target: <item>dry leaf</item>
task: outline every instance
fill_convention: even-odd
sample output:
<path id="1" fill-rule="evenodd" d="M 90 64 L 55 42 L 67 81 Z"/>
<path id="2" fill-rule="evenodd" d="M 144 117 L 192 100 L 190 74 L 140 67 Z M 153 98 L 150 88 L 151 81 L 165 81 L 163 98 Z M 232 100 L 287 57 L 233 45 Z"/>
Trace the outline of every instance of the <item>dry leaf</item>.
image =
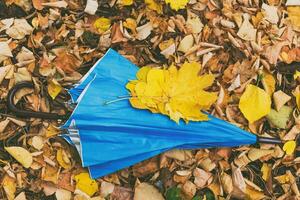
<path id="1" fill-rule="evenodd" d="M 253 85 L 249 84 L 246 88 L 245 92 L 243 94 L 240 99 L 239 106 L 239 108 L 249 122 L 250 123 L 252 123 L 267 115 L 270 112 L 271 108 L 271 101 L 270 97 L 265 91 L 258 87 Z"/>
<path id="2" fill-rule="evenodd" d="M 285 128 L 289 120 L 293 110 L 291 107 L 287 106 L 282 106 L 282 108 L 278 111 L 271 109 L 270 113 L 267 116 L 267 118 L 273 126 L 280 128 Z"/>
<path id="3" fill-rule="evenodd" d="M 187 196 L 188 199 L 192 199 L 196 193 L 197 189 L 194 183 L 190 182 L 192 181 L 188 181 L 183 184 L 182 189 L 183 193 Z"/>
<path id="4" fill-rule="evenodd" d="M 145 0 L 145 4 L 148 6 L 146 7 L 152 10 L 155 10 L 157 13 L 162 14 L 162 4 L 161 6 L 160 2 L 158 2 L 155 0 Z"/>
<path id="5" fill-rule="evenodd" d="M 255 41 L 256 39 L 256 33 L 257 31 L 250 22 L 250 18 L 248 14 L 244 14 L 243 16 L 243 20 L 244 19 L 242 24 L 238 32 L 237 33 L 238 36 L 244 40 L 249 41 Z"/>
<path id="6" fill-rule="evenodd" d="M 23 39 L 26 35 L 30 35 L 31 34 L 33 30 L 32 26 L 28 23 L 26 19 L 15 19 L 13 24 L 10 28 L 6 29 L 6 34 L 13 38 L 14 39 Z"/>
<path id="7" fill-rule="evenodd" d="M 271 170 L 271 166 L 265 163 L 264 162 L 262 168 L 261 166 L 262 177 L 266 182 L 269 176 L 270 176 Z"/>
<path id="8" fill-rule="evenodd" d="M 279 111 L 283 105 L 287 103 L 291 98 L 291 97 L 280 90 L 276 91 L 273 95 L 273 98 L 276 110 Z"/>
<path id="9" fill-rule="evenodd" d="M 95 14 L 97 10 L 99 5 L 98 6 L 98 1 L 96 0 L 87 0 L 86 6 L 84 10 L 84 12 L 89 13 L 87 14 L 93 15 Z"/>
<path id="10" fill-rule="evenodd" d="M 147 38 L 151 33 L 152 29 L 153 31 L 153 27 L 151 23 L 152 22 L 149 22 L 145 24 L 136 28 L 137 32 L 137 39 L 139 40 L 143 40 Z"/>
<path id="11" fill-rule="evenodd" d="M 13 147 L 5 147 L 4 149 L 14 158 L 21 164 L 24 166 L 22 167 L 28 168 L 30 167 L 33 161 L 32 155 L 25 149 L 21 147 L 15 146 L 11 146 Z"/>
<path id="12" fill-rule="evenodd" d="M 63 189 L 57 189 L 55 193 L 55 196 L 57 200 L 71 200 L 72 196 L 71 192 Z"/>
<path id="13" fill-rule="evenodd" d="M 287 6 L 288 17 L 294 27 L 295 30 L 299 31 L 300 29 L 300 6 L 289 6 L 288 8 Z"/>
<path id="14" fill-rule="evenodd" d="M 8 42 L 0 42 L 0 60 L 1 62 L 8 57 L 13 57 L 11 50 L 8 44 Z"/>
<path id="15" fill-rule="evenodd" d="M 32 144 L 31 144 L 35 149 L 40 150 L 42 149 L 44 145 L 44 141 L 42 137 L 40 136 L 34 136 L 32 139 Z"/>
<path id="16" fill-rule="evenodd" d="M 111 183 L 104 181 L 101 182 L 101 187 L 100 191 L 101 191 L 100 193 L 102 197 L 106 197 L 112 193 L 114 191 L 115 185 Z"/>
<path id="17" fill-rule="evenodd" d="M 69 158 L 66 153 L 63 149 L 58 149 L 57 151 L 56 158 L 60 166 L 64 168 L 65 169 L 69 169 L 73 166 L 70 164 L 72 164 Z"/>
<path id="18" fill-rule="evenodd" d="M 63 1 L 57 1 L 45 3 L 42 3 L 43 6 L 47 6 L 57 8 L 65 8 L 69 5 L 68 4 L 67 2 L 62 0 Z"/>
<path id="19" fill-rule="evenodd" d="M 25 193 L 26 192 L 22 192 L 20 193 L 16 196 L 14 200 L 27 200 Z"/>
<path id="20" fill-rule="evenodd" d="M 16 188 L 16 182 L 14 178 L 12 178 L 6 174 L 5 173 L 3 180 L 2 178 L 2 183 L 1 183 L 5 192 L 6 196 L 8 200 L 14 200 L 15 196 Z"/>
<path id="21" fill-rule="evenodd" d="M 205 171 L 199 168 L 196 168 L 193 172 L 194 178 L 195 176 L 194 182 L 197 187 L 201 189 L 202 188 L 206 186 L 209 182 L 211 180 L 212 174 Z"/>
<path id="22" fill-rule="evenodd" d="M 271 6 L 264 3 L 262 5 L 263 13 L 265 17 L 266 20 L 273 24 L 277 24 L 279 20 L 279 17 L 277 13 L 277 7 L 275 6 Z"/>
<path id="23" fill-rule="evenodd" d="M 143 183 L 138 184 L 136 188 L 135 189 L 134 198 L 132 199 L 137 200 L 164 200 L 164 198 L 160 192 L 153 186 L 145 182 Z"/>
<path id="24" fill-rule="evenodd" d="M 171 158 L 181 161 L 185 161 L 192 158 L 192 156 L 191 151 L 185 150 L 181 150 L 175 149 L 170 151 L 169 151 L 164 154 L 166 156 L 170 158 Z"/>
<path id="25" fill-rule="evenodd" d="M 184 37 L 181 41 L 178 47 L 178 51 L 184 52 L 185 53 L 189 51 L 192 47 L 194 43 L 194 39 L 192 35 L 188 35 Z"/>
<path id="26" fill-rule="evenodd" d="M 272 74 L 265 72 L 263 74 L 262 83 L 265 90 L 270 96 L 274 93 L 275 89 L 276 81 Z"/>

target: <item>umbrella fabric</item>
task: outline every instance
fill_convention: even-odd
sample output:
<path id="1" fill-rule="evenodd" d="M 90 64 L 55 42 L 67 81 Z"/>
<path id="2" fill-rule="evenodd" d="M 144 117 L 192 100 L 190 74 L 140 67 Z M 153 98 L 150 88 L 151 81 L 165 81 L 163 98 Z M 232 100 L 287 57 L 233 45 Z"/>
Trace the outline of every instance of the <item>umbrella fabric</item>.
<path id="1" fill-rule="evenodd" d="M 256 136 L 240 129 L 224 121 L 217 119 L 212 116 L 210 121 L 197 123 L 193 122 L 186 124 L 182 122 L 178 125 L 165 116 L 158 114 L 153 114 L 146 110 L 139 110 L 132 108 L 127 99 L 104 105 L 109 101 L 115 100 L 120 96 L 129 95 L 124 85 L 131 79 L 135 79 L 137 67 L 132 64 L 125 66 L 123 62 L 115 65 L 103 65 L 94 76 L 94 80 L 90 83 L 69 120 L 74 120 L 79 133 L 80 139 L 83 163 L 84 166 L 97 166 L 101 163 L 117 162 L 118 160 L 138 155 L 144 155 L 148 152 L 154 152 L 151 156 L 156 155 L 166 150 L 177 147 L 203 148 L 221 146 L 237 146 L 245 144 L 251 144 L 256 142 Z M 113 165 L 107 169 L 112 172 L 127 166 Z M 130 163 L 130 165 L 147 158 L 142 156 Z M 101 155 L 97 155 L 95 150 L 101 147 Z"/>
<path id="2" fill-rule="evenodd" d="M 122 100 L 106 105 L 106 102 L 116 99 L 118 95 L 123 96 L 128 94 L 125 85 L 128 79 L 134 79 L 134 76 L 122 81 L 111 78 L 96 77 L 89 86 L 81 100 L 72 115 L 72 119 L 74 120 L 79 133 L 81 145 L 83 166 L 88 166 L 103 163 L 109 160 L 115 160 L 132 155 L 140 154 L 161 149 L 168 149 L 180 146 L 199 144 L 198 148 L 218 147 L 227 146 L 237 146 L 247 144 L 251 144 L 256 142 L 256 136 L 245 131 L 229 123 L 211 116 L 209 121 L 205 122 L 190 122 L 187 124 L 182 121 L 178 124 L 171 120 L 166 116 L 159 114 L 154 114 L 146 110 L 140 110 L 132 108 L 128 100 Z M 93 149 L 97 149 L 101 145 L 101 156 L 96 156 L 92 153 Z"/>

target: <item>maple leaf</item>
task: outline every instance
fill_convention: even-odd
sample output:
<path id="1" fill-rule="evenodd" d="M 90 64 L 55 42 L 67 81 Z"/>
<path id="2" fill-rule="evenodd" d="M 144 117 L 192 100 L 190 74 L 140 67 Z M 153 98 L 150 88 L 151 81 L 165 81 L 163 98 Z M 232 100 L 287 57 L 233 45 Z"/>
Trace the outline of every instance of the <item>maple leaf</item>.
<path id="1" fill-rule="evenodd" d="M 212 74 L 198 75 L 201 65 L 195 62 L 188 63 L 188 62 L 183 64 L 179 70 L 173 65 L 166 69 L 161 69 L 146 67 L 140 69 L 137 74 L 137 80 L 130 81 L 126 86 L 131 93 L 130 103 L 134 107 L 140 109 L 148 109 L 154 113 L 161 113 L 170 116 L 170 118 L 178 123 L 181 118 L 188 122 L 189 120 L 194 121 L 199 121 L 208 120 L 208 116 L 200 111 L 203 109 L 207 109 L 217 100 L 217 94 L 214 92 L 208 92 L 203 90 L 212 85 L 215 77 Z"/>

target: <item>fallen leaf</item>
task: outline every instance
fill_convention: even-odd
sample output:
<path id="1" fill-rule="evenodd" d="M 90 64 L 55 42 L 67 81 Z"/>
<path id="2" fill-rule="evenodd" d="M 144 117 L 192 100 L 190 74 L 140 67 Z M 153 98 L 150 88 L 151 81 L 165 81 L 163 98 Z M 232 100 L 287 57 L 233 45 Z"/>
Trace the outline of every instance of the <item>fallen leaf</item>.
<path id="1" fill-rule="evenodd" d="M 5 78 L 7 74 L 13 67 L 13 65 L 9 65 L 1 67 L 0 68 L 0 85 Z"/>
<path id="2" fill-rule="evenodd" d="M 288 18 L 291 22 L 294 27 L 295 30 L 299 31 L 300 29 L 300 6 L 288 6 L 287 9 L 288 14 Z"/>
<path id="3" fill-rule="evenodd" d="M 199 121 L 208 120 L 208 117 L 199 110 L 204 109 L 208 109 L 217 99 L 217 94 L 213 92 L 207 92 L 202 89 L 209 87 L 214 82 L 214 76 L 211 74 L 205 74 L 201 76 L 197 76 L 201 66 L 195 62 L 189 63 L 185 62 L 178 71 L 175 66 L 168 67 L 168 70 L 153 68 L 147 73 L 147 80 L 134 80 L 129 82 L 126 87 L 131 92 L 132 98 L 130 98 L 130 102 L 133 107 L 140 109 L 150 109 L 154 114 L 158 112 L 170 116 L 170 118 L 178 123 L 182 117 L 185 121 L 191 120 L 194 121 Z"/>
<path id="4" fill-rule="evenodd" d="M 278 111 L 271 109 L 270 113 L 267 115 L 267 119 L 269 120 L 272 125 L 278 128 L 285 128 L 287 123 L 289 120 L 293 109 L 291 107 L 287 106 L 282 106 L 282 108 Z"/>
<path id="5" fill-rule="evenodd" d="M 225 194 L 230 194 L 233 190 L 233 182 L 231 176 L 230 176 L 226 173 L 222 173 L 220 179 L 221 177 L 221 181 L 224 191 L 227 193 Z"/>
<path id="6" fill-rule="evenodd" d="M 105 198 L 106 197 L 112 193 L 114 191 L 115 185 L 111 183 L 104 181 L 102 181 L 101 184 L 101 190 L 100 188 L 101 193 L 100 191 L 101 196 Z"/>
<path id="7" fill-rule="evenodd" d="M 35 149 L 40 150 L 43 148 L 44 144 L 43 138 L 40 136 L 34 136 L 32 139 L 32 144 L 31 144 Z"/>
<path id="8" fill-rule="evenodd" d="M 258 191 L 247 186 L 246 189 L 245 194 L 246 192 L 247 197 L 252 200 L 261 200 L 266 198 L 266 197 L 263 192 Z"/>
<path id="9" fill-rule="evenodd" d="M 188 52 L 193 45 L 194 43 L 194 39 L 192 35 L 188 35 L 184 37 L 180 42 L 177 50 L 185 53 Z"/>
<path id="10" fill-rule="evenodd" d="M 8 57 L 13 57 L 11 50 L 8 44 L 8 42 L 0 42 L 0 61 L 2 61 Z M 3 57 L 4 59 L 1 58 Z"/>
<path id="11" fill-rule="evenodd" d="M 242 24 L 238 32 L 237 33 L 238 36 L 242 39 L 248 41 L 255 41 L 256 39 L 256 33 L 257 31 L 250 22 L 249 19 L 250 21 L 250 17 L 249 15 L 245 13 L 243 16 L 243 20 L 244 19 Z"/>
<path id="12" fill-rule="evenodd" d="M 97 192 L 98 190 L 98 185 L 96 181 L 90 178 L 89 174 L 85 172 L 84 172 L 75 176 L 74 179 L 76 182 L 76 189 L 78 189 L 83 192 L 90 196 L 91 196 Z"/>
<path id="13" fill-rule="evenodd" d="M 162 14 L 162 5 L 155 0 L 145 0 L 145 3 L 150 10 L 155 10 L 158 14 Z"/>
<path id="14" fill-rule="evenodd" d="M 199 168 L 195 168 L 195 170 L 193 172 L 194 178 L 195 176 L 194 183 L 197 187 L 201 189 L 202 188 L 203 188 L 208 184 L 212 177 L 212 174 L 203 170 Z"/>
<path id="15" fill-rule="evenodd" d="M 245 117 L 249 122 L 250 123 L 252 123 L 269 114 L 269 113 L 271 109 L 271 101 L 270 97 L 265 91 L 258 87 L 250 84 L 248 85 L 247 85 L 246 89 L 242 96 L 241 96 L 239 104 L 239 108 Z"/>
<path id="16" fill-rule="evenodd" d="M 195 184 L 190 181 L 188 181 L 184 183 L 182 187 L 182 192 L 186 195 L 188 199 L 192 199 L 196 193 L 197 189 L 195 185 Z"/>
<path id="17" fill-rule="evenodd" d="M 58 82 L 54 79 L 52 79 L 52 80 L 48 82 L 48 87 L 47 85 L 48 92 L 52 99 L 55 99 L 57 96 L 62 90 L 62 88 Z"/>
<path id="18" fill-rule="evenodd" d="M 57 200 L 71 200 L 72 196 L 71 192 L 63 189 L 57 189 L 56 193 L 55 191 L 55 196 Z"/>
<path id="19" fill-rule="evenodd" d="M 42 6 L 42 2 L 44 1 L 40 0 L 32 0 L 33 6 L 34 8 L 38 10 L 41 10 L 45 7 Z"/>
<path id="20" fill-rule="evenodd" d="M 84 12 L 89 13 L 87 14 L 93 15 L 95 14 L 97 10 L 99 5 L 97 0 L 87 0 L 86 6 L 84 10 Z"/>
<path id="21" fill-rule="evenodd" d="M 28 168 L 30 167 L 33 161 L 32 155 L 25 149 L 21 147 L 15 146 L 11 146 L 13 147 L 5 147 L 4 149 L 14 158 L 21 164 L 24 166 L 22 167 Z"/>
<path id="22" fill-rule="evenodd" d="M 69 5 L 68 4 L 67 2 L 62 0 L 63 1 L 57 1 L 45 3 L 42 3 L 43 6 L 47 6 L 57 8 L 65 8 Z"/>
<path id="23" fill-rule="evenodd" d="M 6 174 L 5 173 L 3 180 L 2 178 L 2 183 L 1 183 L 5 192 L 6 196 L 8 200 L 14 200 L 16 191 L 16 181 L 15 179 L 11 177 Z"/>
<path id="24" fill-rule="evenodd" d="M 33 30 L 32 26 L 28 23 L 26 19 L 15 19 L 13 24 L 10 28 L 6 29 L 6 34 L 13 38 L 14 39 L 23 39 L 26 35 L 30 35 L 33 31 Z"/>
<path id="25" fill-rule="evenodd" d="M 265 163 L 264 162 L 261 168 L 262 176 L 262 177 L 266 182 L 268 178 L 269 177 L 271 172 L 271 168 L 270 165 L 269 165 Z"/>
<path id="26" fill-rule="evenodd" d="M 296 142 L 294 141 L 289 141 L 285 143 L 283 147 L 283 149 L 286 153 L 288 155 L 292 155 L 294 153 L 296 146 Z"/>
<path id="27" fill-rule="evenodd" d="M 195 34 L 200 33 L 202 30 L 204 26 L 201 21 L 199 17 L 195 14 L 191 12 L 188 12 L 188 18 L 186 22 L 187 29 L 191 31 L 188 32 Z"/>
<path id="28" fill-rule="evenodd" d="M 20 193 L 16 196 L 14 200 L 27 200 L 25 193 L 26 192 L 22 192 Z"/>
<path id="29" fill-rule="evenodd" d="M 266 20 L 273 24 L 277 24 L 279 20 L 279 17 L 277 13 L 277 7 L 275 6 L 271 6 L 267 4 L 263 3 L 262 6 L 263 13 Z"/>
<path id="30" fill-rule="evenodd" d="M 137 184 L 139 185 L 135 188 L 134 198 L 132 199 L 137 200 L 164 200 L 164 198 L 160 192 L 153 186 L 145 182 L 144 183 Z"/>
<path id="31" fill-rule="evenodd" d="M 101 17 L 96 20 L 95 21 L 93 25 L 94 25 L 95 29 L 97 29 L 99 33 L 102 33 L 106 31 L 110 28 L 111 24 L 111 23 L 110 19 L 102 17 Z"/>
<path id="32" fill-rule="evenodd" d="M 34 61 L 35 59 L 35 58 L 32 52 L 28 49 L 24 47 L 22 47 L 21 51 L 18 53 L 16 57 L 18 61 L 19 62 Z"/>
<path id="33" fill-rule="evenodd" d="M 166 156 L 169 158 L 171 158 L 181 161 L 185 161 L 192 158 L 192 156 L 191 151 L 185 150 L 181 150 L 175 149 L 170 151 L 169 151 L 164 154 Z"/>
<path id="34" fill-rule="evenodd" d="M 265 90 L 270 96 L 274 93 L 275 89 L 276 81 L 272 74 L 267 72 L 264 72 L 263 74 L 262 83 Z"/>
<path id="35" fill-rule="evenodd" d="M 280 54 L 281 50 L 283 46 L 288 45 L 288 41 L 281 41 L 283 42 L 278 42 L 273 45 L 267 45 L 267 46 L 264 50 L 264 55 L 268 60 L 270 64 L 276 64 Z"/>
<path id="36" fill-rule="evenodd" d="M 251 148 L 249 152 L 248 153 L 248 159 L 249 157 L 250 161 L 254 161 L 263 157 L 270 154 L 274 153 L 274 150 L 264 149 Z"/>
<path id="37" fill-rule="evenodd" d="M 145 24 L 136 28 L 137 32 L 137 39 L 139 40 L 143 40 L 147 38 L 151 33 L 152 29 L 153 31 L 153 27 L 151 23 L 152 22 L 149 22 Z"/>
<path id="38" fill-rule="evenodd" d="M 169 3 L 171 8 L 174 10 L 178 11 L 180 9 L 184 9 L 188 3 L 190 1 L 188 0 L 165 0 L 166 4 L 167 4 Z"/>
<path id="39" fill-rule="evenodd" d="M 69 169 L 73 166 L 70 164 L 72 164 L 69 158 L 66 153 L 63 149 L 58 149 L 57 151 L 56 158 L 60 166 L 64 168 L 65 169 Z"/>
<path id="40" fill-rule="evenodd" d="M 291 97 L 280 90 L 276 91 L 273 95 L 273 98 L 276 110 L 279 111 L 285 103 L 286 104 L 291 98 Z"/>

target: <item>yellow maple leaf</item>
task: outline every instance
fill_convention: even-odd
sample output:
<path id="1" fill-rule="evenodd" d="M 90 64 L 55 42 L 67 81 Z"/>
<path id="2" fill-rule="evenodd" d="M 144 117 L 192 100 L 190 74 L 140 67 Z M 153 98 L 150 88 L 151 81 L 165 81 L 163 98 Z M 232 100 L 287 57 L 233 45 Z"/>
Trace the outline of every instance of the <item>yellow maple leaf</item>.
<path id="1" fill-rule="evenodd" d="M 300 86 L 297 86 L 295 90 L 293 92 L 294 97 L 295 95 L 296 100 L 296 104 L 299 110 L 300 108 Z"/>
<path id="2" fill-rule="evenodd" d="M 286 153 L 288 155 L 292 155 L 295 150 L 296 146 L 296 142 L 294 141 L 289 141 L 285 143 L 283 147 L 283 149 Z"/>
<path id="3" fill-rule="evenodd" d="M 147 6 L 148 9 L 149 7 L 149 9 L 157 11 L 157 13 L 162 14 L 162 5 L 158 3 L 154 0 L 145 0 L 145 2 Z"/>
<path id="4" fill-rule="evenodd" d="M 133 107 L 141 109 L 148 109 L 154 113 L 161 113 L 170 116 L 170 118 L 178 123 L 181 118 L 187 122 L 190 120 L 193 121 L 199 121 L 208 120 L 208 116 L 200 111 L 209 108 L 217 100 L 217 94 L 214 92 L 208 92 L 203 90 L 212 85 L 214 81 L 214 77 L 212 74 L 198 75 L 201 65 L 195 62 L 190 63 L 186 62 L 181 66 L 179 70 L 173 65 L 166 69 L 162 69 L 146 67 L 141 68 L 137 73 L 137 80 L 130 81 L 125 87 L 130 91 L 131 95 L 130 102 Z"/>
<path id="5" fill-rule="evenodd" d="M 96 181 L 90 178 L 89 174 L 85 172 L 84 172 L 75 176 L 74 178 L 76 182 L 76 189 L 78 189 L 83 192 L 90 196 L 92 196 L 94 194 L 98 191 L 98 185 Z"/>
<path id="6" fill-rule="evenodd" d="M 271 99 L 268 93 L 267 93 L 262 89 L 254 85 L 250 84 L 246 87 L 246 88 L 245 92 L 241 96 L 239 104 L 239 108 L 245 117 L 249 122 L 250 123 L 252 123 L 267 115 L 270 112 L 271 108 Z"/>
<path id="7" fill-rule="evenodd" d="M 102 17 L 98 18 L 94 23 L 94 27 L 99 31 L 97 32 L 102 33 L 106 31 L 110 28 L 111 24 L 111 23 L 110 19 Z"/>
<path id="8" fill-rule="evenodd" d="M 174 10 L 178 11 L 180 9 L 184 9 L 189 1 L 190 0 L 166 0 L 164 1 L 168 4 L 169 3 L 171 8 Z"/>

